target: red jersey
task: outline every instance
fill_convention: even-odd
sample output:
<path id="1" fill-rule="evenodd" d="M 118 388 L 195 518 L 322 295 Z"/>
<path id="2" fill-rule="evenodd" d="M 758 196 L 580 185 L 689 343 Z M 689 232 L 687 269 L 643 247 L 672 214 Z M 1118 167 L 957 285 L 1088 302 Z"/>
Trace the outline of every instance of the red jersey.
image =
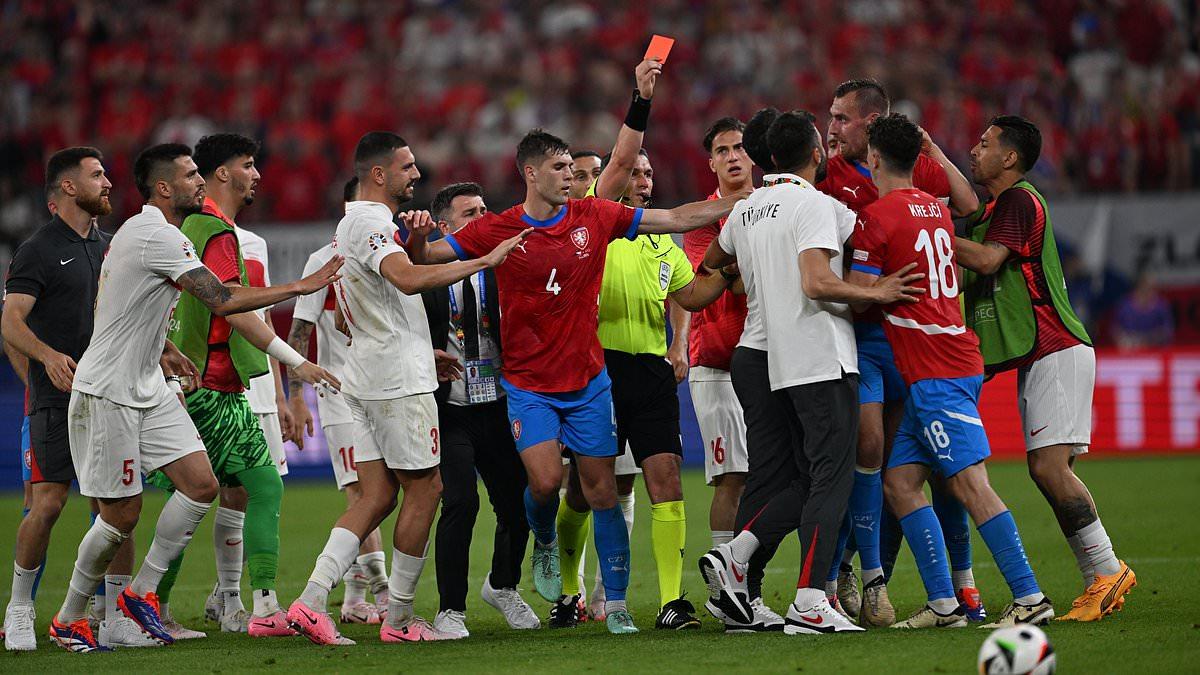
<path id="1" fill-rule="evenodd" d="M 875 275 L 889 275 L 910 263 L 918 264 L 911 272 L 925 274 L 926 293 L 915 303 L 898 303 L 882 307 L 884 331 L 893 350 L 898 369 L 908 384 L 925 379 L 947 379 L 983 375 L 983 365 L 976 335 L 965 326 L 958 298 L 959 284 L 954 247 L 954 228 L 946 206 L 933 196 L 914 188 L 892 191 L 861 211 L 853 237 L 854 250 L 852 269 Z"/>
<path id="2" fill-rule="evenodd" d="M 208 341 L 209 349 L 208 359 L 202 376 L 201 387 L 215 391 L 235 393 L 244 391 L 243 385 L 234 365 L 229 350 L 228 343 L 233 329 L 225 318 L 213 315 L 211 319 Z M 224 284 L 240 281 L 240 274 L 237 261 L 238 247 L 236 235 L 232 232 L 218 234 L 208 241 L 202 257 L 202 263 Z M 206 205 L 205 214 L 216 215 L 209 212 Z"/>
<path id="3" fill-rule="evenodd" d="M 689 337 L 689 360 L 692 367 L 700 366 L 729 371 L 733 351 L 742 334 L 747 313 L 747 296 L 734 294 L 731 290 L 726 290 L 718 299 L 700 311 L 692 313 L 692 318 Z M 718 235 L 726 220 L 722 220 L 685 233 L 683 237 L 685 254 L 699 274 L 708 246 Z M 719 189 L 708 196 L 708 200 L 721 199 Z"/>
<path id="4" fill-rule="evenodd" d="M 835 156 L 828 161 L 826 178 L 815 187 L 837 199 L 857 214 L 879 199 L 878 190 L 865 166 L 847 160 L 841 156 Z M 944 170 L 935 160 L 924 154 L 920 154 L 913 170 L 913 186 L 932 196 L 948 200 L 950 186 Z M 872 305 L 863 312 L 855 315 L 855 322 L 879 323 L 882 319 L 878 305 Z"/>
<path id="5" fill-rule="evenodd" d="M 591 198 L 580 200 L 570 199 L 557 215 L 541 222 L 528 216 L 520 204 L 500 214 L 489 213 L 445 238 L 462 259 L 484 256 L 503 241 L 532 226 L 536 230 L 495 269 L 502 318 L 501 335 L 504 347 L 502 371 L 506 380 L 523 389 L 546 393 L 573 392 L 584 388 L 604 367 L 603 351 L 597 336 L 599 295 L 609 243 L 621 237 L 635 238 L 643 212 L 608 200 Z"/>
<path id="6" fill-rule="evenodd" d="M 1010 250 L 1013 256 L 1037 261 L 1023 267 L 1026 282 L 1036 321 L 1036 341 L 1034 349 L 1028 356 L 1014 363 L 1005 364 L 1007 368 L 1025 367 L 1047 355 L 1082 343 L 1063 324 L 1050 299 L 1048 283 L 1040 262 L 1045 234 L 1046 216 L 1039 201 L 1027 189 L 1011 188 L 1004 191 L 993 201 L 984 206 L 983 218 L 991 213 L 991 223 L 983 240 L 1000 243 Z"/>

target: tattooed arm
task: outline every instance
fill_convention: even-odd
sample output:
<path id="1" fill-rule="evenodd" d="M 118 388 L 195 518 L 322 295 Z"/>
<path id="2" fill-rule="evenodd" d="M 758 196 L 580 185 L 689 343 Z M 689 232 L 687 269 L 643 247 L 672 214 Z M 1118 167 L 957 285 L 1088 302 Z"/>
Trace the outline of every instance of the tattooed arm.
<path id="1" fill-rule="evenodd" d="M 307 355 L 309 351 L 309 345 L 314 326 L 315 325 L 307 321 L 293 317 L 291 327 L 286 341 L 294 350 L 303 355 Z M 295 378 L 289 378 L 289 400 L 295 400 L 302 392 L 302 383 Z"/>
<path id="2" fill-rule="evenodd" d="M 314 430 L 312 414 L 304 400 L 301 378 L 289 376 L 288 380 L 289 394 L 288 405 L 291 414 L 289 436 L 302 451 L 305 437 L 312 437 Z M 309 344 L 314 325 L 307 321 L 293 317 L 291 326 L 287 340 L 288 344 L 300 354 L 307 355 L 309 351 Z"/>
<path id="3" fill-rule="evenodd" d="M 291 283 L 266 287 L 225 286 L 207 267 L 197 267 L 179 277 L 177 282 L 184 290 L 204 303 L 214 315 L 226 316 L 266 307 L 300 295 L 306 295 L 317 291 L 340 278 L 336 271 L 344 264 L 341 256 L 335 256 L 313 274 Z"/>

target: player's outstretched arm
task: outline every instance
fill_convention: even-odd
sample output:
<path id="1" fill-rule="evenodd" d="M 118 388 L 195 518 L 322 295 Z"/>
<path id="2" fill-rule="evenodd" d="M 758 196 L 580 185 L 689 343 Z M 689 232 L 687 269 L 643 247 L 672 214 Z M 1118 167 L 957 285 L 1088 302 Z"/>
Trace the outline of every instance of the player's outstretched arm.
<path id="1" fill-rule="evenodd" d="M 254 312 L 246 312 L 226 316 L 231 327 L 253 344 L 255 347 L 288 366 L 290 374 L 294 377 L 310 383 L 331 386 L 335 389 L 340 389 L 340 383 L 337 378 L 327 371 L 306 360 L 303 356 L 278 337 L 270 326 Z"/>
<path id="2" fill-rule="evenodd" d="M 37 337 L 28 326 L 27 318 L 37 300 L 33 295 L 20 293 L 9 293 L 4 302 L 3 312 L 0 318 L 0 331 L 8 351 L 9 346 L 26 357 L 42 363 L 53 385 L 61 391 L 70 392 L 73 380 L 73 375 L 77 365 L 71 357 L 55 350 Z"/>
<path id="3" fill-rule="evenodd" d="M 649 113 L 650 103 L 657 78 L 662 72 L 662 62 L 648 58 L 637 65 L 635 72 L 639 100 L 634 100 L 620 129 L 608 163 L 597 180 L 595 191 L 596 198 L 618 201 L 626 189 L 640 150 L 642 146 Z"/>
<path id="4" fill-rule="evenodd" d="M 519 234 L 504 241 L 483 257 L 459 262 L 436 264 L 414 265 L 407 255 L 396 252 L 385 257 L 379 266 L 381 275 L 405 294 L 414 295 L 425 291 L 448 286 L 477 272 L 498 266 L 516 246 L 522 243 L 533 229 L 527 228 Z M 445 241 L 439 241 L 434 244 L 445 244 L 447 249 L 453 251 Z M 458 255 L 454 254 L 451 259 L 456 260 Z"/>
<path id="5" fill-rule="evenodd" d="M 731 195 L 715 200 L 707 200 L 689 203 L 670 209 L 644 209 L 638 228 L 639 234 L 658 234 L 681 233 L 696 229 L 724 218 L 731 212 L 737 202 L 746 197 L 748 193 Z"/>
<path id="6" fill-rule="evenodd" d="M 998 271 L 1008 258 L 1011 253 L 1010 249 L 998 242 L 990 242 L 980 243 L 961 237 L 955 237 L 954 249 L 955 257 L 960 265 L 979 274 L 990 275 Z"/>
<path id="7" fill-rule="evenodd" d="M 724 250 L 720 245 L 718 238 L 714 238 L 709 244 L 702 263 L 704 267 L 710 270 L 717 270 L 728 265 L 736 263 L 736 258 Z"/>
<path id="8" fill-rule="evenodd" d="M 949 202 L 950 210 L 954 217 L 965 217 L 975 212 L 979 207 L 979 199 L 970 183 L 958 168 L 945 154 L 938 145 L 934 143 L 926 130 L 921 128 L 921 132 L 923 136 L 923 148 L 944 170 L 950 186 Z"/>
<path id="9" fill-rule="evenodd" d="M 707 270 L 707 275 L 703 271 L 697 274 L 689 284 L 669 295 L 670 299 L 689 312 L 694 312 L 702 310 L 721 296 L 734 280 L 738 278 L 735 264 L 718 270 Z"/>
<path id="10" fill-rule="evenodd" d="M 226 286 L 206 267 L 197 267 L 181 275 L 176 281 L 182 289 L 197 298 L 215 315 L 224 316 L 264 308 L 295 297 L 315 292 L 340 279 L 338 272 L 344 262 L 342 256 L 334 256 L 316 272 L 297 281 L 285 284 L 263 287 Z"/>
<path id="11" fill-rule="evenodd" d="M 925 294 L 925 289 L 911 285 L 925 277 L 923 273 L 909 274 L 917 265 L 910 263 L 893 274 L 878 278 L 871 286 L 861 286 L 849 283 L 835 275 L 830 266 L 830 261 L 834 254 L 830 249 L 810 248 L 801 252 L 798 257 L 801 273 L 802 290 L 811 300 L 857 304 L 890 304 L 896 302 L 918 302 L 919 296 Z"/>
<path id="12" fill-rule="evenodd" d="M 428 211 L 408 211 L 399 214 L 400 219 L 409 233 L 409 235 L 404 247 L 412 263 L 422 265 L 448 263 L 459 259 L 457 254 L 445 239 L 429 243 L 427 238 L 436 228 L 436 223 L 432 218 Z"/>

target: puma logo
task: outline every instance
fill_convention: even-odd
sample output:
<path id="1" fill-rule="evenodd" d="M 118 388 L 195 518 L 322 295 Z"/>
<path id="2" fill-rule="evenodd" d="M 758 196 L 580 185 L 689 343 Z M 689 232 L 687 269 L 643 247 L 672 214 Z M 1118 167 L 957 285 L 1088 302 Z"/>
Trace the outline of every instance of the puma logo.
<path id="1" fill-rule="evenodd" d="M 526 246 L 525 241 L 521 243 L 517 244 L 515 248 L 519 248 L 522 252 L 527 254 L 527 251 L 525 247 Z"/>
<path id="2" fill-rule="evenodd" d="M 857 197 L 857 192 L 861 187 L 852 188 L 848 186 L 842 186 L 843 190 L 850 192 L 855 200 Z"/>

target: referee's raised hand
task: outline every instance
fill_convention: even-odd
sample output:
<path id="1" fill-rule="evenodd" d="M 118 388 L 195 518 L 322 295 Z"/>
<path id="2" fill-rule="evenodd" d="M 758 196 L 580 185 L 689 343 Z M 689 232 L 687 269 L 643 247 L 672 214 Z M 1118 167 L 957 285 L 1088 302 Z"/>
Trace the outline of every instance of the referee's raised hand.
<path id="1" fill-rule="evenodd" d="M 40 359 L 48 376 L 55 387 L 64 392 L 70 392 L 72 387 L 74 373 L 78 365 L 71 357 L 56 351 L 50 350 L 49 354 Z"/>

